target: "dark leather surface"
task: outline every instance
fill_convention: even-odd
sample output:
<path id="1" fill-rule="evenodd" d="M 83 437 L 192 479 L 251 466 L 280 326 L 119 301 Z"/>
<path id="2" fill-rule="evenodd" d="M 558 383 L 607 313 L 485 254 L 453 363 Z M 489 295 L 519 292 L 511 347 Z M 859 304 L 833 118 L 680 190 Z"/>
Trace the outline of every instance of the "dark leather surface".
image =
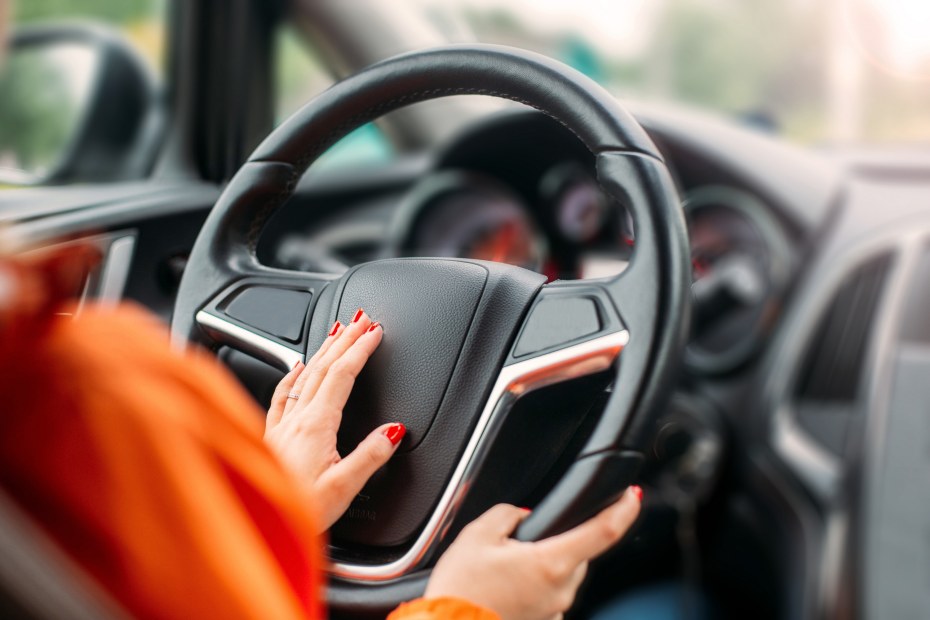
<path id="1" fill-rule="evenodd" d="M 208 216 L 193 247 L 179 286 L 172 322 L 172 337 L 177 345 L 188 341 L 203 342 L 204 338 L 194 321 L 195 313 L 232 282 L 248 274 L 259 273 L 261 269 L 256 258 L 248 224 L 252 219 L 256 208 L 262 205 L 275 204 L 291 189 L 290 183 L 294 178 L 294 169 L 291 165 L 275 163 L 255 163 L 244 165 L 229 184 Z M 253 234 L 257 241 L 258 231 Z"/>
<path id="2" fill-rule="evenodd" d="M 671 395 L 671 386 L 680 369 L 680 362 L 689 330 L 691 303 L 691 264 L 687 229 L 679 198 L 667 168 L 655 159 L 628 154 L 602 153 L 597 156 L 598 181 L 606 191 L 631 209 L 636 226 L 636 245 L 628 267 L 609 287 L 618 311 L 630 332 L 630 340 L 623 352 L 614 391 L 600 423 L 585 449 L 585 454 L 620 448 L 638 448 L 648 443 L 661 409 Z"/>
<path id="3" fill-rule="evenodd" d="M 349 319 L 360 304 L 385 324 L 385 339 L 362 374 L 345 413 L 339 442 L 348 450 L 379 423 L 397 420 L 411 424 L 411 440 L 368 484 L 342 520 L 330 532 L 333 543 L 353 550 L 362 545 L 387 547 L 408 542 L 420 531 L 455 467 L 486 400 L 487 395 L 529 307 L 546 278 L 536 273 L 502 264 L 452 259 L 396 259 L 367 264 L 347 273 L 336 293 L 333 309 L 314 317 L 315 323 L 328 324 L 338 315 L 340 319 Z"/>
<path id="4" fill-rule="evenodd" d="M 488 278 L 487 268 L 463 261 L 412 260 L 391 260 L 364 264 L 345 276 L 332 316 L 347 324 L 358 308 L 364 308 L 372 318 L 382 323 L 384 330 L 382 343 L 361 374 L 345 410 L 339 434 L 339 447 L 344 451 L 353 449 L 372 429 L 384 423 L 400 421 L 407 426 L 407 434 L 399 450 L 406 452 L 416 447 L 429 430 L 444 395 Z"/>
<path id="5" fill-rule="evenodd" d="M 257 285 L 248 287 L 238 292 L 226 306 L 225 310 L 226 314 L 252 327 L 260 329 L 285 340 L 296 343 L 300 341 L 304 322 L 298 319 L 307 314 L 312 298 L 312 294 L 304 291 Z"/>
<path id="6" fill-rule="evenodd" d="M 251 161 L 282 161 L 302 165 L 314 159 L 347 132 L 393 110 L 421 101 L 456 95 L 484 95 L 513 100 L 544 112 L 574 132 L 590 151 L 620 150 L 641 152 L 659 158 L 660 154 L 646 133 L 604 88 L 589 78 L 548 57 L 529 51 L 505 46 L 466 44 L 423 50 L 397 56 L 376 64 L 330 88 L 287 120 L 254 151 Z"/>
<path id="7" fill-rule="evenodd" d="M 611 451 L 587 456 L 576 461 L 562 479 L 567 482 L 556 487 L 533 512 L 551 512 L 559 516 L 553 519 L 527 518 L 519 527 L 515 536 L 518 540 L 533 541 L 561 533 L 585 521 L 619 498 L 636 475 L 643 461 L 642 453 L 630 451 L 619 452 Z"/>

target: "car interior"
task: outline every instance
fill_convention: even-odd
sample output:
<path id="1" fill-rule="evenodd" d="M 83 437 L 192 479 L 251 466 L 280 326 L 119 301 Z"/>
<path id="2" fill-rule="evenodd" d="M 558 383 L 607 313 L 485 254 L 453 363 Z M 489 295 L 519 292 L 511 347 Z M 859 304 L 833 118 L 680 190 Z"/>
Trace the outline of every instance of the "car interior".
<path id="1" fill-rule="evenodd" d="M 315 351 L 332 320 L 364 304 L 380 312 L 388 346 L 362 375 L 340 431 L 340 448 L 352 448 L 371 428 L 400 414 L 412 438 L 331 531 L 328 600 L 333 618 L 376 617 L 422 593 L 431 565 L 463 526 L 494 503 L 507 502 L 535 510 L 516 536 L 531 541 L 577 524 L 634 481 L 646 490 L 642 514 L 623 542 L 594 562 L 568 618 L 588 618 L 616 599 L 664 582 L 680 583 L 682 618 L 704 605 L 712 618 L 919 618 L 928 615 L 930 466 L 930 151 L 925 144 L 904 148 L 825 148 L 798 144 L 752 122 L 670 102 L 619 99 L 585 75 L 539 53 L 423 33 L 399 7 L 368 7 L 379 19 L 348 2 L 168 0 L 156 4 L 165 28 L 163 75 L 158 78 L 123 33 L 102 20 L 62 18 L 13 25 L 6 81 L 34 55 L 87 54 L 89 86 L 63 154 L 26 172 L 9 171 L 0 137 L 0 223 L 39 244 L 91 240 L 105 257 L 84 288 L 82 303 L 139 303 L 163 320 L 175 342 L 210 348 L 263 407 L 289 365 Z M 283 121 L 279 110 L 280 30 L 309 39 L 331 85 Z M 401 477 L 416 481 L 406 493 L 395 493 Z M 18 600 L 4 576 L 4 602 Z"/>

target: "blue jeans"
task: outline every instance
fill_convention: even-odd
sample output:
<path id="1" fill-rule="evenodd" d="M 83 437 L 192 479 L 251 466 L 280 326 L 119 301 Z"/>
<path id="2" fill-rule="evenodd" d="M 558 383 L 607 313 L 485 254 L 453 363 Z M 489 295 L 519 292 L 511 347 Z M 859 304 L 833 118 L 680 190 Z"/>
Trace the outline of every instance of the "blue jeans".
<path id="1" fill-rule="evenodd" d="M 656 584 L 636 589 L 615 599 L 600 609 L 592 616 L 591 620 L 709 620 L 713 617 L 709 602 L 701 592 L 684 586 L 677 582 L 661 582 Z M 683 612 L 686 605 L 690 613 Z"/>

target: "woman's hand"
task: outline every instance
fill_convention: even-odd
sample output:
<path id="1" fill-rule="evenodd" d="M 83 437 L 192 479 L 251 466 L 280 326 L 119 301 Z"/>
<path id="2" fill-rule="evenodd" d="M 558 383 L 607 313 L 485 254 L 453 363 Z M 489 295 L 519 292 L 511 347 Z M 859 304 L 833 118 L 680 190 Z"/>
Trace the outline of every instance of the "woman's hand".
<path id="1" fill-rule="evenodd" d="M 390 459 L 405 434 L 405 427 L 400 423 L 387 424 L 375 429 L 355 450 L 342 459 L 337 451 L 336 441 L 343 410 L 358 375 L 381 341 L 383 334 L 380 324 L 372 322 L 360 308 L 349 325 L 343 327 L 338 321 L 321 347 L 305 366 L 299 363 L 279 384 L 274 394 L 266 420 L 265 441 L 308 490 L 320 512 L 318 517 L 323 528 L 328 529 L 344 512 L 372 475 Z"/>
<path id="2" fill-rule="evenodd" d="M 504 620 L 537 620 L 557 618 L 570 607 L 587 570 L 588 561 L 610 548 L 624 535 L 639 513 L 642 490 L 631 486 L 619 500 L 586 522 L 562 534 L 534 543 L 516 541 L 509 537 L 530 511 L 505 504 L 495 506 L 465 528 L 441 558 L 433 571 L 424 598 L 453 597 L 463 599 L 496 612 Z"/>

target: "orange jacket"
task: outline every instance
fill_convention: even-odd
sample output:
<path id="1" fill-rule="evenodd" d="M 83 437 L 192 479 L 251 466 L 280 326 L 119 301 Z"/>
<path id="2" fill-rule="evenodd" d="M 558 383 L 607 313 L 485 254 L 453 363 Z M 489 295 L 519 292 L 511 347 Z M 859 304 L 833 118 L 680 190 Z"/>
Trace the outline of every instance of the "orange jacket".
<path id="1" fill-rule="evenodd" d="M 134 616 L 153 618 L 325 618 L 321 595 L 322 543 L 315 535 L 310 502 L 262 442 L 262 413 L 233 378 L 211 356 L 199 351 L 183 356 L 169 349 L 166 330 L 138 308 L 86 309 L 78 320 L 53 314 L 62 309 L 68 286 L 62 285 L 61 261 L 0 261 L 0 304 L 0 485 L 64 551 Z M 496 615 L 462 601 L 444 599 L 406 604 L 392 614 L 392 620 L 425 620 L 434 618 L 489 619 Z M 69 250 L 65 264 L 90 260 Z"/>

